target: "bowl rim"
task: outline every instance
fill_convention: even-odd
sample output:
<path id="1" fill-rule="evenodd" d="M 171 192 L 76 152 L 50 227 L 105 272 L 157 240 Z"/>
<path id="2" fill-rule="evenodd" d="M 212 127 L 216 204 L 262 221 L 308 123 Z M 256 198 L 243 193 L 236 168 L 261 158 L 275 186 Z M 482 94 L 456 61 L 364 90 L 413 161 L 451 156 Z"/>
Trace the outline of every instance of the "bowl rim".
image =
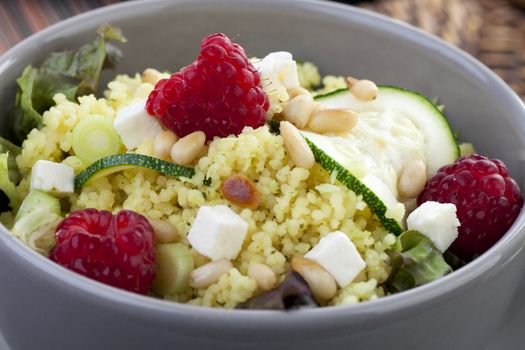
<path id="1" fill-rule="evenodd" d="M 256 324 L 264 332 L 267 325 L 276 330 L 280 328 L 304 333 L 308 328 L 336 329 L 338 324 L 357 324 L 366 319 L 372 321 L 379 314 L 390 319 L 413 312 L 416 308 L 420 311 L 464 292 L 475 279 L 482 278 L 487 272 L 499 269 L 519 253 L 525 244 L 525 208 L 521 213 L 509 231 L 489 250 L 473 262 L 434 282 L 401 293 L 354 305 L 312 309 L 289 313 L 283 318 L 281 312 L 254 310 L 235 311 L 182 304 L 134 294 L 108 286 L 79 275 L 60 266 L 31 250 L 9 234 L 4 226 L 0 224 L 0 251 L 4 250 L 10 260 L 41 283 L 53 285 L 60 293 L 98 307 L 119 312 L 133 318 L 162 324 L 169 328 L 174 328 L 173 319 L 182 316 L 190 325 L 198 323 L 209 336 L 209 331 L 220 338 L 220 330 L 213 332 L 219 322 L 223 327 L 243 325 L 248 328 Z M 464 60 L 479 74 L 491 84 L 496 94 L 515 111 L 525 117 L 525 105 L 506 83 L 488 68 L 468 54 L 432 35 L 403 22 L 369 11 L 346 5 L 317 0 L 265 0 L 257 2 L 258 6 L 302 7 L 301 11 L 314 12 L 319 15 L 337 17 L 362 22 L 380 31 L 393 30 L 396 35 L 424 47 L 438 51 L 453 61 Z M 140 0 L 112 5 L 90 11 L 59 22 L 25 39 L 0 56 L 0 73 L 24 50 L 32 51 L 31 45 L 40 41 L 45 42 L 46 37 L 56 35 L 65 29 L 77 24 L 76 33 L 97 23 L 125 18 L 127 14 L 138 13 L 143 6 L 151 6 L 161 8 L 190 3 L 195 6 L 211 4 L 214 0 Z M 222 4 L 254 3 L 257 1 L 223 0 Z"/>

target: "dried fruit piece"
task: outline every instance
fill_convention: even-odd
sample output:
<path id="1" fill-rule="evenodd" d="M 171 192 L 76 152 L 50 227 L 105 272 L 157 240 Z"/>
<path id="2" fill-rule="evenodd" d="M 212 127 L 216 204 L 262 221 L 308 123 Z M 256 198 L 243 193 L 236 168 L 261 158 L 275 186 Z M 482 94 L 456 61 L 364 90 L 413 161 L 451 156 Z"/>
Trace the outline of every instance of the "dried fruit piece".
<path id="1" fill-rule="evenodd" d="M 242 175 L 232 175 L 222 182 L 220 190 L 224 198 L 233 204 L 244 208 L 248 208 L 254 210 L 258 208 L 260 204 L 260 198 L 256 188 L 252 181 L 248 178 Z"/>

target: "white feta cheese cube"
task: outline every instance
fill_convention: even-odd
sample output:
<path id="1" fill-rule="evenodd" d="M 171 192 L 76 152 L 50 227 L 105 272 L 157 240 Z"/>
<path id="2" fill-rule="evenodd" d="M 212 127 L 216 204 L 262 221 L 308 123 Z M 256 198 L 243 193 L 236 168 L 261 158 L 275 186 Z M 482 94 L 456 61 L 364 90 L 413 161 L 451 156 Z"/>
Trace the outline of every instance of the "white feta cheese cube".
<path id="1" fill-rule="evenodd" d="M 132 150 L 139 146 L 145 139 L 153 137 L 162 131 L 162 127 L 155 117 L 149 115 L 145 107 L 146 105 L 146 99 L 144 99 L 130 104 L 118 110 L 116 118 L 114 122 L 114 126 L 117 132 L 120 136 L 123 143 L 128 150 Z"/>
<path id="2" fill-rule="evenodd" d="M 214 261 L 222 259 L 227 259 L 232 260 L 236 258 L 241 248 L 248 229 L 248 224 L 237 214 L 226 205 L 219 205 L 215 206 L 201 206 L 191 228 L 188 234 L 188 239 L 193 248 L 201 254 L 206 256 Z"/>
<path id="3" fill-rule="evenodd" d="M 35 189 L 47 192 L 53 192 L 62 194 L 73 193 L 74 191 L 74 169 L 65 164 L 57 163 L 45 160 L 38 160 L 31 169 L 30 189 Z"/>
<path id="4" fill-rule="evenodd" d="M 290 52 L 284 51 L 275 51 L 277 52 L 272 52 L 268 54 L 265 58 L 271 59 L 277 62 L 284 62 L 293 60 L 293 56 Z"/>
<path id="5" fill-rule="evenodd" d="M 458 228 L 460 224 L 456 214 L 456 206 L 451 203 L 440 203 L 432 201 L 427 201 L 422 204 L 413 211 L 407 218 L 407 226 L 409 230 L 415 230 L 428 237 L 441 252 L 445 252 L 452 243 L 458 236 Z"/>
<path id="6" fill-rule="evenodd" d="M 273 52 L 264 57 L 262 60 L 253 62 L 254 65 L 261 75 L 262 84 L 265 91 L 271 91 L 283 88 L 286 90 L 300 85 L 297 70 L 297 65 L 293 58 L 292 54 L 284 51 Z"/>
<path id="7" fill-rule="evenodd" d="M 355 246 L 345 233 L 340 231 L 336 231 L 328 234 L 320 240 L 318 244 L 311 249 L 305 256 L 305 258 L 312 260 L 321 266 L 334 277 L 338 285 L 342 288 L 346 286 L 365 268 L 366 264 L 360 255 Z"/>

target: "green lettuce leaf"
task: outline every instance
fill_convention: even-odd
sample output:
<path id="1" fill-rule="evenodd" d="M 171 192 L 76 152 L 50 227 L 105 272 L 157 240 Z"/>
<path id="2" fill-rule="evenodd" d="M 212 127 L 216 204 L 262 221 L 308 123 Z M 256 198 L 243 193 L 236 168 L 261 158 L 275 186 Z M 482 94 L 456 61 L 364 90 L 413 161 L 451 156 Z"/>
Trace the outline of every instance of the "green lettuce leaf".
<path id="1" fill-rule="evenodd" d="M 430 239 L 418 232 L 412 230 L 405 232 L 399 236 L 393 249 L 388 252 L 391 260 L 392 272 L 386 284 L 389 291 L 393 293 L 402 291 L 416 287 L 435 280 L 451 272 L 452 268 L 448 265 L 440 251 L 436 249 Z"/>
<path id="2" fill-rule="evenodd" d="M 61 85 L 69 85 L 65 82 L 68 78 L 77 80 L 75 96 L 80 96 L 96 92 L 101 72 L 103 68 L 113 68 L 116 63 L 121 58 L 121 51 L 106 41 L 115 41 L 124 42 L 125 39 L 119 29 L 108 25 L 103 25 L 96 32 L 100 35 L 92 42 L 84 45 L 75 51 L 65 51 L 52 53 L 42 64 L 39 69 L 39 73 L 49 75 L 59 80 Z"/>
<path id="3" fill-rule="evenodd" d="M 17 146 L 5 139 L 0 137 L 0 157 L 2 158 L 2 162 L 0 174 L 0 212 L 8 211 L 11 210 L 10 203 L 10 198 L 14 198 L 13 195 L 12 187 L 20 181 L 21 176 L 15 159 L 21 152 L 21 148 Z M 4 154 L 7 154 L 7 166 L 3 161 Z M 5 187 L 10 194 L 10 197 L 3 191 Z M 7 177 L 5 174 L 5 167 L 7 167 Z M 16 204 L 16 200 L 15 202 L 12 204 Z"/>
<path id="4" fill-rule="evenodd" d="M 8 152 L 0 154 L 0 190 L 6 195 L 9 200 L 9 204 L 12 208 L 18 205 L 20 200 L 17 192 L 15 184 L 10 180 L 9 173 L 9 153 Z"/>
<path id="5" fill-rule="evenodd" d="M 10 117 L 10 122 L 11 130 L 13 134 L 15 142 L 21 143 L 30 130 L 41 127 L 42 121 L 42 117 L 40 113 L 34 109 L 32 99 L 33 91 L 38 74 L 38 70 L 29 65 L 24 70 L 21 76 L 17 79 L 18 89 L 15 102 L 15 106 Z"/>
<path id="6" fill-rule="evenodd" d="M 109 41 L 126 42 L 120 29 L 107 25 L 102 25 L 97 31 L 99 36 L 92 42 L 84 45 L 73 51 L 54 52 L 37 68 L 28 65 L 17 80 L 18 88 L 15 105 L 11 115 L 10 124 L 15 143 L 21 143 L 32 129 L 42 127 L 42 113 L 54 105 L 53 96 L 58 93 L 63 93 L 70 101 L 79 96 L 96 93 L 100 77 L 101 71 L 106 68 L 113 68 L 122 55 L 119 49 L 111 45 Z"/>
<path id="7" fill-rule="evenodd" d="M 56 243 L 55 238 L 55 231 L 62 218 L 54 212 L 49 210 L 48 208 L 39 208 L 30 212 L 17 220 L 11 231 L 12 234 L 31 248 L 40 253 L 47 256 Z"/>
<path id="8" fill-rule="evenodd" d="M 0 137 L 0 153 L 8 153 L 8 172 L 9 178 L 14 184 L 18 184 L 21 179 L 21 177 L 18 166 L 16 162 L 16 158 L 21 152 L 21 147 L 15 145 L 9 141 L 5 139 Z"/>

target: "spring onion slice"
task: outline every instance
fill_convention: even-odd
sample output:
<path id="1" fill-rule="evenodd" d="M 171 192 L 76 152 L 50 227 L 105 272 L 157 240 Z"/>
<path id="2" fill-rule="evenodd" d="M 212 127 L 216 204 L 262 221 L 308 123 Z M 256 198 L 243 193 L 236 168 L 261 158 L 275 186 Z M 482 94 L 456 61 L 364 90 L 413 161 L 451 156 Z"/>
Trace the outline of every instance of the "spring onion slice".
<path id="1" fill-rule="evenodd" d="M 72 147 L 76 155 L 81 158 L 87 165 L 101 158 L 119 153 L 121 145 L 120 138 L 113 125 L 113 122 L 103 116 L 93 115 L 82 120 L 73 128 L 72 135 Z"/>

